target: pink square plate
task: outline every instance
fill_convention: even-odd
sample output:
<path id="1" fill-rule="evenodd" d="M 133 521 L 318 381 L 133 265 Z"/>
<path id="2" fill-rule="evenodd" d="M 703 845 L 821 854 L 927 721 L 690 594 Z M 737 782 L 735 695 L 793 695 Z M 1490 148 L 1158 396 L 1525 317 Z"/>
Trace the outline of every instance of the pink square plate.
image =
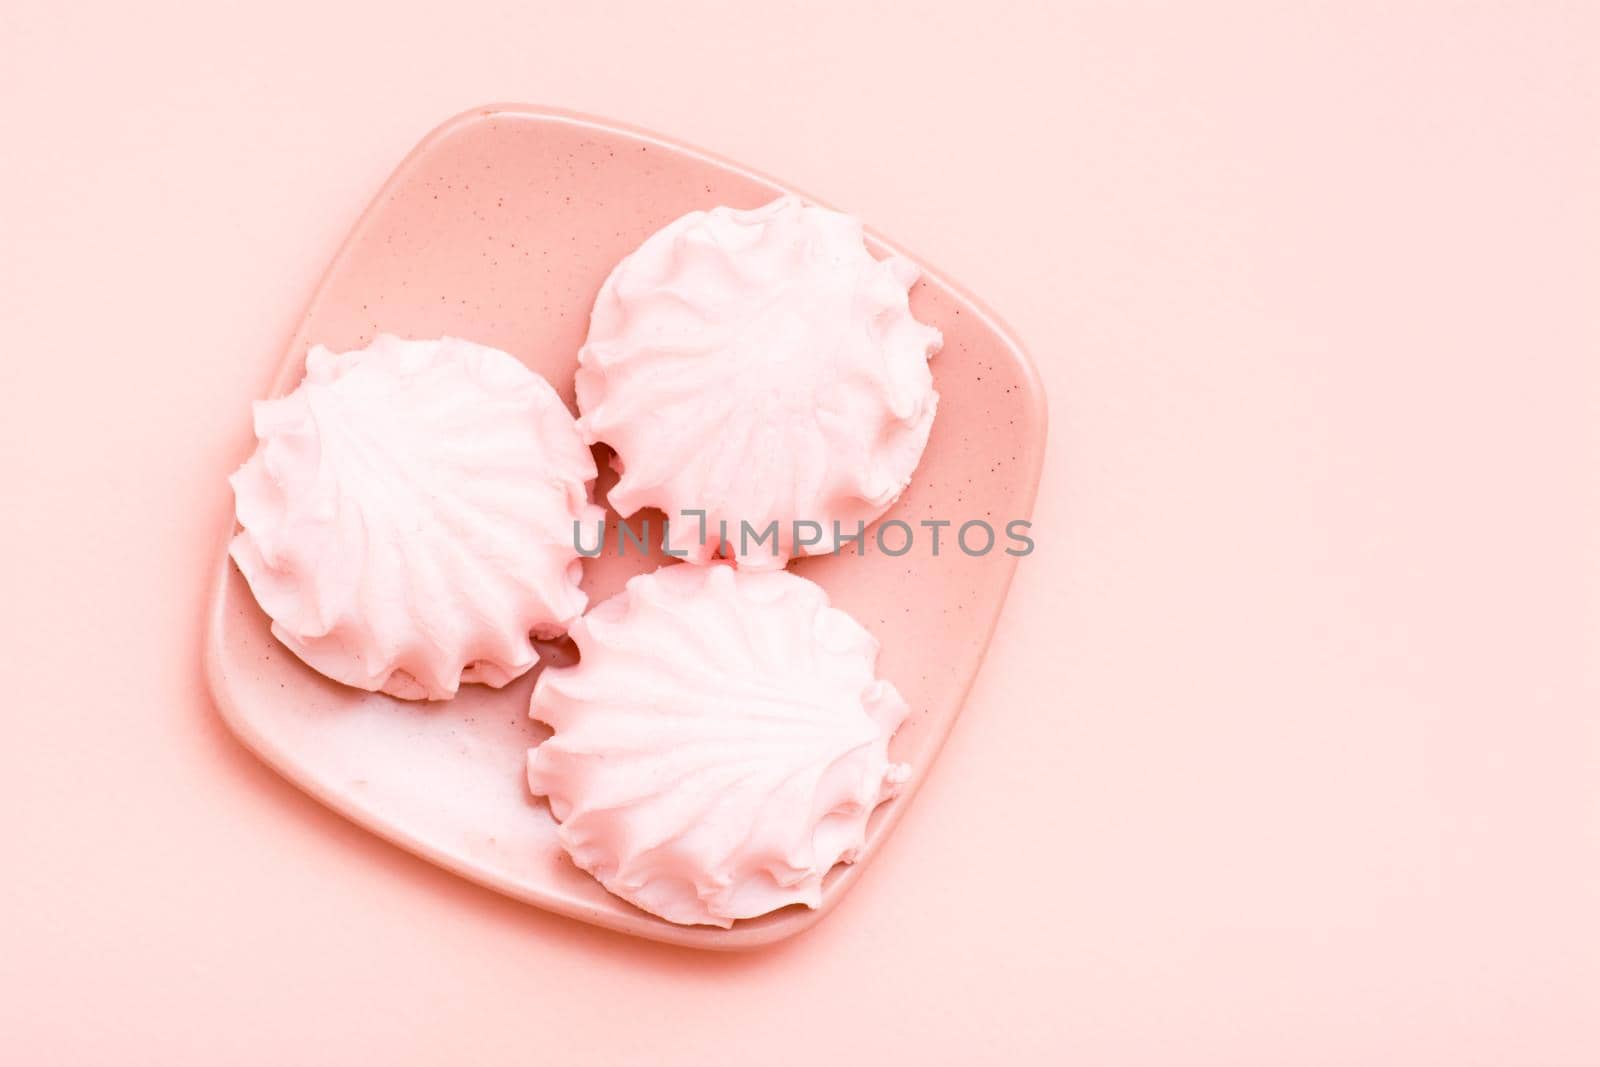
<path id="1" fill-rule="evenodd" d="M 927 450 L 910 487 L 889 514 L 917 528 L 913 550 L 897 558 L 878 551 L 869 531 L 868 550 L 794 564 L 881 639 L 880 673 L 895 683 L 914 710 L 893 741 L 890 755 L 915 769 L 905 792 L 877 810 L 858 862 L 834 868 L 817 911 L 796 906 L 724 929 L 676 926 L 615 899 L 564 857 L 545 803 L 529 795 L 524 776 L 526 750 L 547 736 L 526 714 L 535 671 L 500 691 L 469 685 L 450 703 L 410 703 L 343 687 L 318 676 L 277 643 L 243 580 L 224 553 L 217 562 L 206 633 L 206 671 L 219 709 L 238 738 L 291 781 L 361 825 L 428 860 L 515 898 L 595 924 L 667 942 L 716 949 L 751 948 L 801 932 L 839 902 L 898 820 L 954 723 L 987 646 L 1018 559 L 1005 553 L 1005 523 L 1029 517 L 1040 473 L 1046 424 L 1043 392 L 1027 356 L 990 312 L 929 269 L 910 295 L 914 313 L 943 330 L 944 346 L 931 363 L 941 402 Z M 493 106 L 458 116 L 431 134 L 406 158 L 357 224 L 323 278 L 276 373 L 272 395 L 294 388 L 313 342 L 341 350 L 362 346 L 380 331 L 415 337 L 458 335 L 506 350 L 549 379 L 571 407 L 575 366 L 594 295 L 611 267 L 652 232 L 685 212 L 719 204 L 754 207 L 792 189 L 770 178 L 652 134 L 591 118 L 522 106 Z M 585 585 L 593 604 L 657 561 L 608 557 L 587 562 Z M 973 518 L 989 522 L 1000 536 L 993 552 L 969 557 L 951 541 L 958 525 Z M 935 554 L 923 520 L 952 520 Z M 899 250 L 874 234 L 869 240 L 876 255 Z M 982 547 L 982 529 L 973 527 L 968 547 Z M 569 653 L 559 644 L 547 647 L 551 661 Z"/>

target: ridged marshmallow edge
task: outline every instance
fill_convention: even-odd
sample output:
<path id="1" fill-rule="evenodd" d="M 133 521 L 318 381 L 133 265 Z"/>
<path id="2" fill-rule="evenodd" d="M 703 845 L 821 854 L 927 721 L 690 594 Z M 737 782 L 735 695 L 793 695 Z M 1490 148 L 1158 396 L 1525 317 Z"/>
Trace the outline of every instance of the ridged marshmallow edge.
<path id="1" fill-rule="evenodd" d="M 888 760 L 888 742 L 909 711 L 894 686 L 874 676 L 878 642 L 813 583 L 789 572 L 749 572 L 726 566 L 671 565 L 631 579 L 623 592 L 592 609 L 570 632 L 581 653 L 576 666 L 545 670 L 535 686 L 530 715 L 554 728 L 552 736 L 529 753 L 528 780 L 533 794 L 547 797 L 563 845 L 575 863 L 624 900 L 675 923 L 722 926 L 796 903 L 818 907 L 824 878 L 837 863 L 852 861 L 864 842 L 868 816 L 906 782 L 911 768 Z"/>
<path id="2" fill-rule="evenodd" d="M 339 354 L 317 345 L 307 356 L 305 378 L 291 394 L 254 405 L 257 450 L 231 478 L 240 528 L 229 549 L 280 642 L 315 670 L 343 684 L 409 699 L 447 699 L 466 681 L 501 687 L 538 661 L 529 637 L 561 634 L 586 606 L 572 523 L 595 523 L 603 513 L 588 496 L 596 468 L 570 414 L 549 383 L 504 352 L 457 338 L 412 341 L 382 334 L 365 349 Z"/>
<path id="3" fill-rule="evenodd" d="M 846 538 L 881 515 L 905 490 L 924 450 L 938 403 L 927 361 L 941 344 L 940 332 L 912 316 L 908 296 L 919 270 L 900 256 L 877 260 L 867 251 L 858 219 L 784 196 L 753 211 L 722 207 L 686 214 L 650 237 L 611 272 L 596 298 L 576 380 L 581 433 L 614 449 L 621 478 L 608 494 L 611 505 L 625 517 L 646 506 L 661 508 L 671 522 L 673 548 L 704 564 L 715 552 L 725 522 L 731 556 L 742 566 L 777 570 L 794 554 L 832 552 L 836 532 Z M 817 523 L 822 538 L 808 547 L 814 529 L 795 537 L 795 522 Z M 755 542 L 776 521 L 777 544 Z"/>

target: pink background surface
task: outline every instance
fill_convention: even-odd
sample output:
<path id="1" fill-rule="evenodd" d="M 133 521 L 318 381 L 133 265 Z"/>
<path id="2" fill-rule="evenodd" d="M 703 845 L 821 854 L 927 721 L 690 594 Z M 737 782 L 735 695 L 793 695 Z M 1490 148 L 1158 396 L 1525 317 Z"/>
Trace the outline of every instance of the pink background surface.
<path id="1" fill-rule="evenodd" d="M 1600 21 L 1592 5 L 1189 6 L 1036 5 L 996 15 L 954 5 L 642 5 L 615 12 L 461 0 L 435 11 L 286 1 L 251 13 L 172 4 L 66 6 L 10 0 L 0 10 L 0 323 L 7 352 L 0 364 L 0 640 L 10 690 L 0 751 L 0 1059 L 60 1063 L 650 1063 L 1567 1064 L 1600 1064 L 1600 230 Z M 197 657 L 203 583 L 229 503 L 222 479 L 245 446 L 247 401 L 263 389 L 314 281 L 366 199 L 421 134 L 464 106 L 513 98 L 609 115 L 697 143 L 849 207 L 993 304 L 1031 348 L 1051 393 L 1052 436 L 1036 518 L 1041 550 L 1021 568 L 988 662 L 935 773 L 852 896 L 819 927 L 772 952 L 704 956 L 600 932 L 476 889 L 367 835 L 281 781 L 233 742 L 206 701 Z"/>

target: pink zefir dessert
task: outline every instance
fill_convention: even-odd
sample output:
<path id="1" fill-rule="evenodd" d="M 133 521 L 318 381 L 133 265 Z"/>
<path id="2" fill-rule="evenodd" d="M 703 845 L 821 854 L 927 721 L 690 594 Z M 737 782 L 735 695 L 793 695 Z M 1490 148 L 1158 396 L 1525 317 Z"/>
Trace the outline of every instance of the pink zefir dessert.
<path id="1" fill-rule="evenodd" d="M 547 797 L 563 845 L 575 863 L 617 896 L 675 923 L 721 926 L 796 903 L 818 907 L 824 877 L 836 864 L 851 862 L 863 844 L 869 815 L 907 780 L 911 768 L 888 759 L 888 742 L 909 711 L 895 687 L 874 675 L 879 644 L 859 623 L 830 604 L 822 588 L 795 574 L 673 564 L 629 580 L 624 591 L 597 606 L 571 628 L 581 659 L 575 666 L 545 669 L 534 689 L 530 715 L 554 728 L 553 735 L 529 753 L 528 778 L 533 794 Z"/>
<path id="2" fill-rule="evenodd" d="M 924 450 L 938 403 L 927 361 L 941 344 L 940 332 L 914 318 L 907 298 L 919 270 L 903 257 L 876 259 L 867 251 L 858 219 L 785 196 L 753 211 L 720 207 L 683 216 L 653 235 L 611 271 L 595 301 L 575 383 L 584 439 L 611 446 L 621 478 L 609 494 L 609 503 L 625 518 L 643 507 L 661 508 L 670 522 L 670 548 L 701 564 L 719 552 L 750 568 L 780 569 L 792 555 L 830 552 L 884 512 L 905 489 Z"/>
<path id="3" fill-rule="evenodd" d="M 240 529 L 229 549 L 280 642 L 311 667 L 337 682 L 409 699 L 447 699 L 466 681 L 501 686 L 528 670 L 539 658 L 529 638 L 562 634 L 586 606 L 572 524 L 602 518 L 588 491 L 597 471 L 572 417 L 550 384 L 504 352 L 460 339 L 409 340 L 383 334 L 364 349 L 338 355 L 319 345 L 308 353 L 305 378 L 292 393 L 254 405 L 257 450 L 231 478 Z"/>

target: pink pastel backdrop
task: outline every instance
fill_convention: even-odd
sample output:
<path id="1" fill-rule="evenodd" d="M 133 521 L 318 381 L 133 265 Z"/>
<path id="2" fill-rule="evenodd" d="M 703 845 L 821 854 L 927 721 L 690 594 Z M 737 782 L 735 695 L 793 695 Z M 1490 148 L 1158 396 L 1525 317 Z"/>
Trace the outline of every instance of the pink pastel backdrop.
<path id="1" fill-rule="evenodd" d="M 455 4 L 75 5 L 9 0 L 0 9 L 0 644 L 9 692 L 0 757 L 0 1062 L 69 1064 L 498 1063 L 922 1063 L 1572 1065 L 1600 1064 L 1600 15 L 1588 4 L 753 4 Z M 993 304 L 1033 351 L 1051 395 L 1052 433 L 1036 518 L 1040 551 L 1024 564 L 964 717 L 901 828 L 835 915 L 791 943 L 747 956 L 700 955 L 597 931 L 475 888 L 367 835 L 276 778 L 230 738 L 206 700 L 197 657 L 203 583 L 229 503 L 222 479 L 246 447 L 246 403 L 263 389 L 313 283 L 362 205 L 414 141 L 449 114 L 491 100 L 523 100 L 617 117 L 715 150 L 852 209 Z"/>

